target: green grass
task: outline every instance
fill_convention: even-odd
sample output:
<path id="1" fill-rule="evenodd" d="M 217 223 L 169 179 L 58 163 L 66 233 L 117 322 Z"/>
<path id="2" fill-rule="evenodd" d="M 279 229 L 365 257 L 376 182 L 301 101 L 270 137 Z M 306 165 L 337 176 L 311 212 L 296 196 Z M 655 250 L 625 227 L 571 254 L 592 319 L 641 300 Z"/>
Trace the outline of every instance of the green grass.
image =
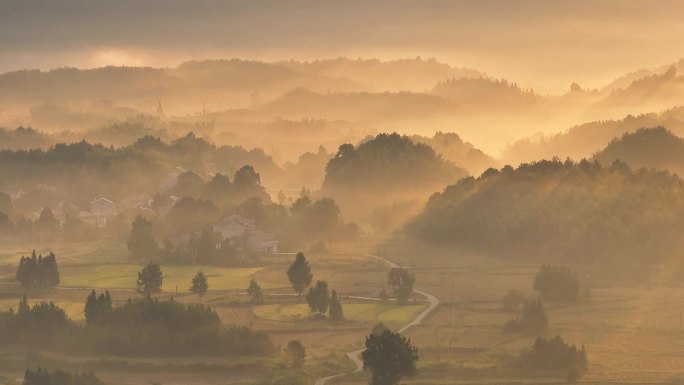
<path id="1" fill-rule="evenodd" d="M 416 315 L 425 308 L 424 304 L 416 305 L 397 306 L 393 304 L 357 303 L 343 304 L 343 310 L 346 319 L 356 321 L 367 322 L 401 323 L 410 321 Z M 264 319 L 276 321 L 285 321 L 300 317 L 302 318 L 310 315 L 308 304 L 269 304 L 256 306 L 253 310 L 254 315 Z"/>
<path id="2" fill-rule="evenodd" d="M 51 252 L 55 253 L 60 265 L 80 264 L 121 263 L 126 261 L 128 257 L 128 252 L 126 248 L 125 242 L 113 240 L 100 240 L 102 241 L 88 242 L 50 243 L 47 245 L 42 245 L 38 244 L 27 247 L 26 245 L 4 245 L 0 253 L 0 266 L 16 266 L 21 256 L 29 256 L 34 248 L 37 253 L 45 255 Z"/>
<path id="3" fill-rule="evenodd" d="M 163 284 L 163 292 L 187 292 L 192 278 L 198 271 L 202 271 L 208 276 L 209 290 L 239 290 L 247 288 L 250 280 L 262 268 L 228 268 L 208 266 L 161 266 L 164 277 Z M 79 266 L 66 266 L 61 271 L 61 287 L 79 287 L 109 289 L 136 289 L 137 273 L 143 266 L 132 264 L 111 264 L 109 265 Z M 265 288 L 278 287 L 267 282 L 260 282 L 261 286 Z"/>

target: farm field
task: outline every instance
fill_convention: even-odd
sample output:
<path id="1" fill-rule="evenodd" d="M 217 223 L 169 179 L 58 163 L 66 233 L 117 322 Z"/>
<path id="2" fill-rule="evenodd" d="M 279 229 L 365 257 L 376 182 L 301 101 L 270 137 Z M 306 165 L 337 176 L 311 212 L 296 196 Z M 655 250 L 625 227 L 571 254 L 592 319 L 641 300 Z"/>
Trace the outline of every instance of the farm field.
<path id="1" fill-rule="evenodd" d="M 163 266 L 164 289 L 159 298 L 172 298 L 185 303 L 201 302 L 213 307 L 226 324 L 247 325 L 266 332 L 280 350 L 290 339 L 300 339 L 307 347 L 310 370 L 326 373 L 325 364 L 332 356 L 337 364 L 350 365 L 343 354 L 360 347 L 369 330 L 379 321 L 396 329 L 410 321 L 427 306 L 419 295 L 414 296 L 414 301 L 405 306 L 357 298 L 366 297 L 374 298 L 386 285 L 387 265 L 370 256 L 337 254 L 321 255 L 308 254 L 315 280 L 324 279 L 342 295 L 346 321 L 339 324 L 309 318 L 310 312 L 304 300 L 291 291 L 285 272 L 294 255 L 272 256 L 257 267 Z M 449 264 L 440 266 L 430 261 L 412 264 L 408 268 L 416 275 L 416 287 L 437 296 L 443 302 L 423 323 L 410 329 L 405 333 L 420 350 L 419 375 L 406 384 L 495 383 L 504 380 L 533 381 L 515 367 L 517 354 L 533 344 L 534 338 L 501 332 L 503 325 L 517 314 L 501 310 L 501 300 L 509 289 L 518 289 L 528 298 L 536 298 L 530 283 L 540 266 L 533 264 L 497 265 L 484 258 L 480 263 L 470 256 L 461 260 L 455 254 Z M 573 304 L 545 303 L 550 325 L 549 336 L 559 334 L 573 343 L 587 346 L 589 368 L 583 382 L 666 383 L 684 373 L 684 326 L 682 322 L 684 287 L 655 280 L 638 283 L 602 283 L 599 275 L 591 266 L 577 267 L 582 281 L 592 289 L 587 297 Z M 125 254 L 102 242 L 100 251 L 89 245 L 61 245 L 55 248 L 62 277 L 60 287 L 50 292 L 26 293 L 31 304 L 44 299 L 55 301 L 74 320 L 83 321 L 83 303 L 90 290 L 110 290 L 115 302 L 120 303 L 130 297 L 140 295 L 134 291 L 136 275 L 141 266 L 127 259 Z M 13 282 L 13 273 L 18 257 L 5 249 L 0 260 L 0 267 L 4 274 L 0 288 L 0 309 L 15 308 L 23 292 Z M 210 290 L 201 300 L 188 291 L 190 279 L 200 269 L 209 277 Z M 265 290 L 266 298 L 264 304 L 251 304 L 245 291 L 250 279 L 256 279 Z M 364 373 L 337 378 L 334 383 L 345 384 L 368 383 Z M 534 376 L 534 383 L 554 383 L 561 380 L 556 373 L 547 377 Z M 215 373 L 200 369 L 206 384 L 220 383 Z M 227 368 L 225 376 L 234 376 L 236 381 L 252 376 Z M 142 374 L 129 375 L 133 384 L 146 376 Z M 103 257 L 107 263 L 98 263 L 98 256 Z M 164 372 L 156 371 L 164 379 Z"/>

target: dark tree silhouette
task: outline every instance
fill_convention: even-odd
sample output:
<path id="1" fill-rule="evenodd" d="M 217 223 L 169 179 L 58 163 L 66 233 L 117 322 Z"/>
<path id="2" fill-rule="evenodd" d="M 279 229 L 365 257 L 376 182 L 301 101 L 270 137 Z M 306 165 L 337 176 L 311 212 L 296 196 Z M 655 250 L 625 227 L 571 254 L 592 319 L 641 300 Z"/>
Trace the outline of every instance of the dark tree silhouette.
<path id="1" fill-rule="evenodd" d="M 287 271 L 288 278 L 295 292 L 301 295 L 307 287 L 311 284 L 313 276 L 308 262 L 303 253 L 299 252 L 296 256 L 294 261 Z"/>
<path id="2" fill-rule="evenodd" d="M 84 313 L 87 325 L 91 325 L 103 322 L 112 310 L 112 300 L 109 292 L 105 290 L 105 293 L 96 294 L 95 290 L 92 290 L 90 295 L 87 297 L 84 309 Z"/>
<path id="3" fill-rule="evenodd" d="M 132 224 L 131 232 L 127 244 L 128 249 L 133 257 L 138 258 L 153 258 L 159 253 L 159 247 L 154 237 L 153 232 L 152 222 L 138 215 Z"/>
<path id="4" fill-rule="evenodd" d="M 306 356 L 306 350 L 303 344 L 298 340 L 290 340 L 285 349 L 285 354 L 288 364 L 293 368 L 300 368 L 303 366 Z"/>
<path id="5" fill-rule="evenodd" d="M 58 370 L 51 373 L 39 367 L 37 370 L 26 369 L 24 376 L 23 385 L 103 385 L 102 381 L 97 378 L 92 372 L 88 373 L 70 373 Z"/>
<path id="6" fill-rule="evenodd" d="M 401 268 L 392 268 L 388 275 L 388 284 L 393 287 L 397 301 L 401 304 L 405 304 L 412 294 L 415 281 L 415 277 L 405 269 Z"/>
<path id="7" fill-rule="evenodd" d="M 247 291 L 251 298 L 253 303 L 263 303 L 264 301 L 264 296 L 263 291 L 259 284 L 258 284 L 256 280 L 252 279 L 251 278 L 250 283 L 250 284 L 247 290 Z"/>
<path id="8" fill-rule="evenodd" d="M 309 306 L 312 311 L 321 315 L 325 314 L 328 309 L 330 301 L 330 295 L 328 290 L 328 286 L 327 282 L 319 280 L 313 288 L 310 288 L 307 294 L 306 299 Z"/>
<path id="9" fill-rule="evenodd" d="M 344 319 L 343 308 L 336 290 L 332 290 L 330 298 L 329 311 L 329 318 L 334 321 L 339 321 Z"/>
<path id="10" fill-rule="evenodd" d="M 417 348 L 412 345 L 411 341 L 397 333 L 386 330 L 380 335 L 376 335 L 372 334 L 367 337 L 365 343 L 365 349 L 362 353 L 363 367 L 364 370 L 370 370 L 372 374 L 371 385 L 397 385 L 403 377 L 412 377 L 417 373 L 416 364 L 418 357 L 418 353 Z"/>
<path id="11" fill-rule="evenodd" d="M 36 255 L 35 249 L 29 257 L 21 257 L 20 262 L 15 275 L 16 279 L 20 283 L 22 287 L 29 288 L 54 288 L 60 283 L 60 277 L 56 260 L 56 256 L 52 252 L 46 256 Z"/>
<path id="12" fill-rule="evenodd" d="M 192 278 L 191 284 L 190 291 L 198 295 L 200 299 L 207 291 L 209 287 L 207 277 L 204 273 L 200 271 Z"/>
<path id="13" fill-rule="evenodd" d="M 142 294 L 148 295 L 161 292 L 163 277 L 161 269 L 159 265 L 155 263 L 151 263 L 146 266 L 140 271 L 138 272 L 137 285 L 137 291 Z"/>

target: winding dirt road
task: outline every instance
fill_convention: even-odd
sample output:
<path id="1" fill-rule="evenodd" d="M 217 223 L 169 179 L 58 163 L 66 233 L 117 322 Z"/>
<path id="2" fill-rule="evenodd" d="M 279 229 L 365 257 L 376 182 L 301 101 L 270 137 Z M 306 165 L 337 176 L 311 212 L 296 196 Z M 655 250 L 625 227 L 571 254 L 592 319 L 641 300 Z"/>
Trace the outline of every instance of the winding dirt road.
<path id="1" fill-rule="evenodd" d="M 439 299 L 433 295 L 417 289 L 414 289 L 415 292 L 425 297 L 429 303 L 429 306 L 410 322 L 402 327 L 396 332 L 401 333 L 414 326 L 421 324 L 424 319 L 439 305 Z M 364 349 L 360 349 L 347 353 L 347 356 L 353 361 L 356 366 L 354 373 L 359 372 L 363 369 L 363 363 L 361 359 L 361 354 Z M 316 381 L 314 385 L 324 385 L 331 379 L 343 376 L 348 373 L 341 373 L 339 374 L 333 375 L 321 378 Z M 384 258 L 373 255 L 369 255 L 367 257 L 379 259 L 392 268 L 398 267 L 397 264 Z"/>

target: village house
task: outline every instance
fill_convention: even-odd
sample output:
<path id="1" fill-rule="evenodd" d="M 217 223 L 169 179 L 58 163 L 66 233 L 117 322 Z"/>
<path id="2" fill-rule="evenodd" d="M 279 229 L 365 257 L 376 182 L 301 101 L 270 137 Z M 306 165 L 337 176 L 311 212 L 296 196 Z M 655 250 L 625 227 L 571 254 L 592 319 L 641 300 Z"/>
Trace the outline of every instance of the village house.
<path id="1" fill-rule="evenodd" d="M 254 221 L 237 214 L 233 214 L 217 223 L 213 228 L 214 232 L 221 235 L 222 239 L 226 239 L 232 244 L 242 244 L 249 254 L 273 254 L 278 252 L 278 241 L 262 230 L 256 228 Z"/>
<path id="2" fill-rule="evenodd" d="M 81 212 L 78 217 L 85 222 L 98 227 L 105 227 L 110 219 L 114 217 L 118 214 L 116 206 L 114 202 L 104 197 L 100 197 L 92 201 L 90 205 L 90 212 Z"/>

